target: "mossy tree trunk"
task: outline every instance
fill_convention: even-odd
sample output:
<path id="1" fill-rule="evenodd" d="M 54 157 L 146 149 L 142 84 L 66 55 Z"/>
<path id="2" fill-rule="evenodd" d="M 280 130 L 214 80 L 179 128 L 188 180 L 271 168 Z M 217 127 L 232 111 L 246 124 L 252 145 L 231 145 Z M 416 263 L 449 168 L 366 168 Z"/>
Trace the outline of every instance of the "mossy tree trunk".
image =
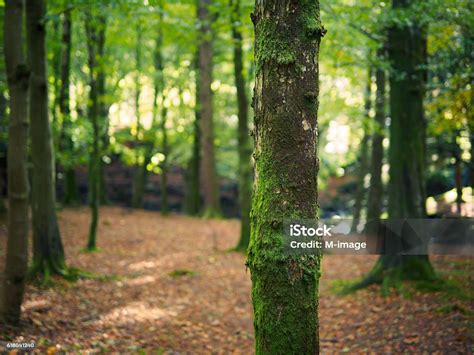
<path id="1" fill-rule="evenodd" d="M 247 265 L 251 272 L 256 354 L 314 354 L 319 352 L 318 325 L 318 284 L 320 272 L 320 257 L 315 255 L 293 257 L 284 254 L 282 248 L 283 221 L 287 218 L 317 219 L 317 184 L 318 160 L 316 151 L 317 133 L 318 79 L 318 57 L 320 40 L 325 31 L 320 22 L 318 1 L 300 1 L 281 0 L 277 1 L 256 1 L 252 17 L 255 27 L 255 45 L 256 75 L 254 103 L 255 117 L 254 137 L 255 141 L 255 187 L 252 201 L 251 222 L 251 239 L 249 244 Z"/>
<path id="2" fill-rule="evenodd" d="M 199 78 L 198 53 L 197 53 L 194 61 L 195 77 L 196 86 L 195 93 L 195 107 L 194 111 L 195 115 L 195 119 L 193 123 L 192 148 L 192 155 L 187 166 L 186 181 L 187 188 L 186 192 L 185 209 L 187 214 L 195 216 L 200 213 L 201 200 L 200 195 L 200 121 L 199 86 Z"/>
<path id="3" fill-rule="evenodd" d="M 386 103 L 385 96 L 385 84 L 386 86 L 385 71 L 381 68 L 377 68 L 375 73 L 376 89 L 375 116 L 375 120 L 372 135 L 371 155 L 370 174 L 370 184 L 368 193 L 367 210 L 367 221 L 379 221 L 382 211 L 383 184 L 382 179 L 382 170 L 384 154 L 383 142 L 385 127 L 385 107 Z M 384 50 L 379 50 L 377 55 L 382 60 L 384 55 Z"/>
<path id="4" fill-rule="evenodd" d="M 93 132 L 92 146 L 90 150 L 89 171 L 89 203 L 91 211 L 91 220 L 87 245 L 87 250 L 92 251 L 96 250 L 97 228 L 99 218 L 100 180 L 99 176 L 101 160 L 100 137 L 101 127 L 99 114 L 100 112 L 99 81 L 103 63 L 97 62 L 103 59 L 104 54 L 105 40 L 106 18 L 102 15 L 93 16 L 91 12 L 87 11 L 85 20 L 86 34 L 86 39 L 88 51 L 89 81 L 89 91 L 88 114 L 89 120 L 91 121 Z"/>
<path id="5" fill-rule="evenodd" d="M 59 92 L 59 108 L 62 118 L 62 128 L 60 140 L 60 144 L 63 151 L 67 151 L 70 156 L 74 156 L 74 144 L 71 136 L 72 125 L 70 111 L 70 71 L 72 40 L 72 27 L 71 8 L 67 8 L 63 13 L 62 37 L 61 62 L 60 68 L 61 84 Z M 64 203 L 68 205 L 78 204 L 79 198 L 76 179 L 74 159 L 69 159 L 63 162 L 64 168 Z"/>
<path id="6" fill-rule="evenodd" d="M 237 91 L 238 117 L 238 143 L 239 165 L 238 178 L 239 176 L 239 196 L 241 223 L 240 238 L 236 250 L 246 251 L 250 240 L 250 214 L 252 186 L 251 147 L 249 139 L 248 122 L 248 102 L 244 72 L 242 42 L 242 37 L 240 7 L 240 0 L 231 0 L 231 18 L 234 58 L 234 71 L 235 83 Z"/>
<path id="7" fill-rule="evenodd" d="M 203 214 L 207 217 L 214 217 L 220 215 L 219 197 L 217 179 L 215 156 L 214 137 L 213 108 L 213 96 L 211 86 L 213 78 L 212 73 L 213 69 L 212 24 L 214 15 L 211 12 L 211 0 L 197 0 L 198 22 L 199 20 L 198 46 L 199 84 L 197 88 L 198 89 L 200 117 L 201 162 L 201 186 L 204 199 Z"/>
<path id="8" fill-rule="evenodd" d="M 33 271 L 48 277 L 50 273 L 65 274 L 65 257 L 56 215 L 55 204 L 55 167 L 54 152 L 48 105 L 48 83 L 46 71 L 46 49 L 45 45 L 46 29 L 44 18 L 46 13 L 45 2 L 41 0 L 26 0 L 26 11 L 29 65 L 31 70 L 30 83 L 29 109 L 31 129 L 30 134 L 32 147 L 31 152 L 31 159 L 33 167 L 32 186 L 33 247 Z"/>
<path id="9" fill-rule="evenodd" d="M 28 236 L 29 188 L 27 164 L 28 160 L 27 142 L 28 138 L 28 97 L 29 71 L 23 53 L 23 0 L 5 0 L 4 36 L 4 50 L 7 76 L 10 98 L 10 108 L 8 164 L 8 200 L 9 204 L 8 227 L 8 235 L 5 268 L 2 283 L 0 287 L 0 324 L 17 324 L 20 319 L 28 259 Z"/>
<path id="10" fill-rule="evenodd" d="M 390 87 L 390 114 L 391 118 L 390 131 L 389 163 L 390 165 L 388 191 L 388 214 L 390 219 L 407 218 L 426 218 L 425 165 L 425 152 L 426 124 L 424 118 L 423 106 L 426 71 L 426 29 L 420 26 L 414 17 L 409 25 L 407 22 L 392 25 L 388 32 L 388 53 L 392 68 L 389 79 Z M 401 280 L 434 280 L 436 277 L 427 255 L 382 255 L 368 276 L 359 286 L 365 286 L 372 283 L 382 283 L 384 293 L 388 292 L 391 287 L 397 287 Z M 392 10 L 408 9 L 410 3 L 403 0 L 392 0 Z"/>

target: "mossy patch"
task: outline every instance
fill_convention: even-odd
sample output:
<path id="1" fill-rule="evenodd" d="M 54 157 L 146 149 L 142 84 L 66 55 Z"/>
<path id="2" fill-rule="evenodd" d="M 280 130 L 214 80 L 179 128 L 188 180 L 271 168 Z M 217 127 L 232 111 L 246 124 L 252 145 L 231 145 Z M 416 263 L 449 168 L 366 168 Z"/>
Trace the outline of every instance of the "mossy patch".
<path id="1" fill-rule="evenodd" d="M 197 273 L 191 270 L 185 269 L 177 269 L 167 274 L 169 276 L 173 278 L 187 276 L 196 276 L 197 274 Z"/>

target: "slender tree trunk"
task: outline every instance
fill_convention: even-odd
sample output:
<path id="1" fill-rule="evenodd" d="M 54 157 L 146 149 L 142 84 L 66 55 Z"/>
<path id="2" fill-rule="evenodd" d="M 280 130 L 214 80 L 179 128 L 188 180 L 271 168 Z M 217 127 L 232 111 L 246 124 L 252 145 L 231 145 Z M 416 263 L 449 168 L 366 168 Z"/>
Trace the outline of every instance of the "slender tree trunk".
<path id="1" fill-rule="evenodd" d="M 469 64 L 471 69 L 467 81 L 471 83 L 470 88 L 470 95 L 469 99 L 465 102 L 465 107 L 467 119 L 467 126 L 469 134 L 470 146 L 470 160 L 469 164 L 470 170 L 470 183 L 472 190 L 472 194 L 474 194 L 474 85 L 471 84 L 474 82 L 474 29 L 470 26 L 465 26 L 462 30 L 463 34 L 464 50 L 468 59 Z M 472 210 L 469 212 L 474 213 Z"/>
<path id="2" fill-rule="evenodd" d="M 4 36 L 4 48 L 6 68 L 10 99 L 9 147 L 8 154 L 8 198 L 10 212 L 8 218 L 8 236 L 4 276 L 0 290 L 0 323 L 11 324 L 17 324 L 20 318 L 28 259 L 28 204 L 29 190 L 27 166 L 28 158 L 27 148 L 28 132 L 28 97 L 29 71 L 23 53 L 23 0 L 5 0 Z"/>
<path id="3" fill-rule="evenodd" d="M 72 31 L 71 8 L 67 8 L 64 13 L 62 32 L 61 73 L 61 85 L 59 93 L 59 108 L 62 118 L 61 147 L 63 151 L 68 151 L 72 156 L 74 153 L 74 144 L 71 135 L 72 125 L 70 111 L 70 69 L 71 55 L 72 39 L 71 33 Z M 64 192 L 65 190 L 64 202 L 66 205 L 77 204 L 79 199 L 76 182 L 75 169 L 75 165 L 73 159 L 63 162 L 65 175 L 64 184 Z"/>
<path id="4" fill-rule="evenodd" d="M 319 16 L 319 1 L 282 1 L 256 1 L 252 18 L 255 26 L 255 43 L 256 75 L 254 103 L 255 115 L 255 186 L 252 205 L 251 220 L 252 225 L 247 265 L 251 271 L 256 347 L 256 354 L 314 354 L 319 352 L 318 325 L 318 283 L 320 272 L 320 256 L 295 257 L 284 255 L 281 244 L 283 220 L 287 218 L 317 219 L 317 184 L 318 160 L 316 152 L 317 132 L 318 78 L 318 57 L 320 40 L 325 31 L 321 24 Z"/>
<path id="5" fill-rule="evenodd" d="M 65 268 L 65 262 L 64 251 L 58 226 L 55 208 L 55 178 L 54 153 L 51 127 L 49 119 L 48 100 L 48 83 L 46 71 L 46 65 L 45 28 L 44 17 L 46 13 L 44 0 L 26 0 L 26 13 L 28 40 L 28 55 L 31 72 L 30 81 L 30 92 L 29 103 L 31 128 L 30 132 L 32 149 L 31 156 L 33 166 L 32 193 L 33 239 L 33 270 L 42 274 L 47 278 L 50 273 L 64 274 Z"/>
<path id="6" fill-rule="evenodd" d="M 251 156 L 251 147 L 249 139 L 248 122 L 248 103 L 244 73 L 242 42 L 242 37 L 240 7 L 240 0 L 231 0 L 230 3 L 232 12 L 231 17 L 234 58 L 234 71 L 235 83 L 237 91 L 238 117 L 238 142 L 239 164 L 238 177 L 239 175 L 239 196 L 241 223 L 240 238 L 236 250 L 246 251 L 250 240 L 250 215 L 252 186 L 251 175 L 252 170 L 250 158 Z"/>
<path id="7" fill-rule="evenodd" d="M 456 132 L 453 136 L 453 145 L 454 171 L 456 194 L 456 212 L 460 217 L 462 214 L 462 202 L 463 204 L 462 193 L 463 189 L 462 182 L 462 168 L 461 149 L 457 142 L 457 136 L 460 132 Z"/>
<path id="8" fill-rule="evenodd" d="M 201 158 L 200 151 L 200 122 L 199 83 L 199 77 L 198 52 L 195 58 L 194 64 L 196 80 L 195 109 L 195 119 L 193 125 L 193 132 L 192 155 L 188 164 L 186 178 L 187 182 L 186 201 L 186 212 L 190 215 L 198 215 L 200 212 L 201 201 L 200 194 L 200 162 Z"/>
<path id="9" fill-rule="evenodd" d="M 6 162 L 0 161 L 0 217 L 6 213 L 7 209 L 5 200 L 4 191 L 7 185 L 6 182 L 7 177 L 6 176 Z M 0 100 L 0 130 L 7 126 L 7 115 L 6 110 L 8 105 L 7 100 L 5 96 L 4 90 L 3 83 L 1 83 Z M 6 143 L 0 146 L 2 153 L 7 153 Z M 3 30 L 3 17 L 2 19 L 2 32 Z"/>
<path id="10" fill-rule="evenodd" d="M 220 212 L 218 188 L 215 159 L 214 134 L 213 113 L 213 96 L 211 87 L 212 81 L 213 62 L 212 31 L 212 21 L 213 15 L 210 10 L 211 0 L 198 0 L 198 18 L 200 25 L 198 44 L 199 82 L 198 89 L 200 116 L 201 162 L 201 186 L 204 198 L 204 216 L 209 217 L 219 216 Z"/>
<path id="11" fill-rule="evenodd" d="M 424 120 L 423 109 L 426 56 L 426 31 L 413 20 L 411 24 L 401 24 L 395 25 L 389 29 L 388 44 L 389 57 L 392 67 L 390 78 L 390 114 L 391 118 L 390 133 L 389 163 L 390 165 L 388 191 L 389 198 L 388 209 L 389 218 L 393 219 L 414 218 L 426 218 L 425 165 L 425 154 L 426 124 Z M 371 272 L 359 286 L 363 286 L 373 283 L 383 283 L 383 292 L 387 293 L 392 286 L 396 287 L 401 280 L 434 280 L 436 277 L 427 255 L 382 255 L 379 259 Z M 407 8 L 409 6 L 405 0 L 392 0 L 392 6 L 394 10 Z"/>
<path id="12" fill-rule="evenodd" d="M 89 80 L 90 89 L 89 94 L 88 115 L 92 124 L 93 132 L 93 137 L 92 148 L 90 153 L 89 170 L 89 200 L 91 211 L 91 220 L 87 248 L 90 252 L 97 248 L 96 243 L 97 228 L 99 216 L 100 183 L 99 174 L 101 161 L 100 146 L 100 125 L 99 118 L 100 111 L 99 82 L 102 63 L 98 63 L 97 60 L 103 58 L 105 43 L 105 33 L 106 21 L 105 17 L 101 16 L 93 18 L 90 12 L 86 12 L 86 31 L 88 52 Z"/>
<path id="13" fill-rule="evenodd" d="M 385 125 L 385 73 L 383 69 L 377 68 L 375 73 L 376 81 L 375 123 L 372 135 L 371 160 L 370 171 L 370 185 L 368 194 L 367 211 L 367 221 L 373 221 L 377 222 L 380 218 L 382 211 L 383 183 L 382 182 L 382 171 L 384 152 L 383 144 Z M 378 52 L 378 57 L 382 59 L 384 55 L 383 50 Z M 366 232 L 372 232 L 366 229 Z"/>

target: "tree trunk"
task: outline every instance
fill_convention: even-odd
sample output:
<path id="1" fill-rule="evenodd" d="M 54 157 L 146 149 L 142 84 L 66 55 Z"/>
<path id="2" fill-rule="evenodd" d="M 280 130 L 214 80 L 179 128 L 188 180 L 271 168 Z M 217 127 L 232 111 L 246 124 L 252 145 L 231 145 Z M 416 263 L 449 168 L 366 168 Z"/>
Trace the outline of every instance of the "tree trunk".
<path id="1" fill-rule="evenodd" d="M 383 144 L 385 125 L 385 73 L 383 69 L 377 68 L 375 73 L 376 79 L 376 91 L 375 114 L 375 123 L 372 135 L 371 157 L 370 172 L 370 185 L 368 194 L 367 211 L 367 221 L 373 221 L 377 222 L 380 218 L 382 211 L 383 184 L 382 181 L 382 171 L 384 152 Z M 378 57 L 382 59 L 384 54 L 383 50 L 379 50 Z M 367 233 L 372 232 L 367 229 L 366 230 Z"/>
<path id="2" fill-rule="evenodd" d="M 7 186 L 6 179 L 7 181 L 6 165 L 7 167 L 6 160 L 2 159 L 0 162 L 0 219 L 7 211 L 6 200 L 4 193 Z M 5 96 L 5 89 L 2 81 L 0 92 L 0 129 L 3 130 L 7 125 L 7 111 L 6 111 L 8 104 L 7 100 Z M 7 153 L 7 147 L 6 143 L 0 145 L 2 155 Z M 3 23 L 3 17 L 2 19 L 2 25 Z M 1 30 L 3 31 L 3 27 Z"/>
<path id="3" fill-rule="evenodd" d="M 193 125 L 193 132 L 192 155 L 188 164 L 186 177 L 187 183 L 186 199 L 185 203 L 186 211 L 189 215 L 197 216 L 200 212 L 201 201 L 200 194 L 200 120 L 199 87 L 199 79 L 198 52 L 196 55 L 194 62 L 194 66 L 196 79 L 195 106 L 195 119 Z"/>
<path id="4" fill-rule="evenodd" d="M 212 30 L 211 28 L 213 15 L 210 10 L 211 0 L 198 0 L 198 18 L 200 25 L 198 44 L 199 83 L 198 89 L 200 117 L 201 161 L 201 184 L 204 200 L 204 216 L 209 217 L 214 217 L 220 215 L 219 198 L 215 163 L 214 140 L 213 107 L 213 97 L 211 86 L 213 78 L 212 77 L 213 63 Z"/>
<path id="5" fill-rule="evenodd" d="M 7 76 L 10 98 L 9 148 L 8 153 L 8 198 L 10 212 L 8 218 L 8 236 L 4 276 L 0 290 L 0 323 L 11 324 L 17 324 L 20 318 L 28 259 L 28 204 L 29 190 L 27 166 L 28 158 L 27 146 L 28 134 L 28 96 L 29 74 L 23 52 L 23 0 L 5 0 L 4 37 L 4 50 Z"/>
<path id="6" fill-rule="evenodd" d="M 389 80 L 390 86 L 390 112 L 391 122 L 390 127 L 389 170 L 390 180 L 388 186 L 388 213 L 390 219 L 417 218 L 426 218 L 425 165 L 425 150 L 426 126 L 423 113 L 424 87 L 426 78 L 426 31 L 413 19 L 412 23 L 395 25 L 389 29 L 388 42 L 388 53 L 392 68 Z M 387 293 L 391 287 L 397 287 L 401 280 L 434 280 L 436 277 L 427 255 L 404 256 L 400 255 L 382 255 L 374 268 L 360 286 L 364 286 L 373 283 L 383 283 L 383 292 Z M 406 9 L 408 5 L 405 0 L 392 0 L 392 10 Z"/>
<path id="7" fill-rule="evenodd" d="M 231 0 L 231 7 L 232 9 L 231 20 L 234 56 L 234 69 L 235 83 L 237 91 L 238 115 L 238 139 L 239 169 L 238 173 L 239 179 L 239 196 L 241 223 L 240 239 L 236 249 L 246 252 L 250 238 L 250 215 L 252 187 L 251 174 L 252 170 L 250 156 L 251 158 L 251 148 L 249 140 L 248 123 L 248 103 L 244 73 L 242 42 L 242 32 L 240 23 L 241 19 L 240 10 L 240 0 Z"/>
<path id="8" fill-rule="evenodd" d="M 462 154 L 461 148 L 457 142 L 457 137 L 460 132 L 456 132 L 453 136 L 453 145 L 454 171 L 456 195 L 456 212 L 460 217 L 462 214 L 462 205 L 463 201 L 462 196 L 463 189 L 462 180 L 462 163 L 461 152 Z"/>
<path id="9" fill-rule="evenodd" d="M 101 161 L 100 146 L 100 126 L 99 117 L 100 111 L 99 82 L 102 63 L 97 63 L 97 59 L 103 59 L 105 43 L 105 34 L 106 20 L 104 16 L 98 16 L 98 18 L 93 18 L 90 12 L 86 12 L 86 31 L 88 52 L 89 80 L 90 91 L 89 92 L 88 115 L 92 124 L 93 132 L 93 137 L 92 148 L 90 153 L 89 170 L 89 200 L 91 211 L 91 221 L 87 246 L 87 250 L 92 251 L 97 249 L 96 242 L 96 238 L 99 215 L 100 182 L 99 175 Z"/>
<path id="10" fill-rule="evenodd" d="M 318 284 L 320 272 L 320 257 L 315 255 L 296 257 L 285 255 L 282 249 L 283 220 L 287 218 L 317 219 L 317 184 L 318 160 L 316 151 L 317 133 L 318 77 L 318 57 L 320 40 L 325 31 L 320 22 L 319 1 L 282 1 L 256 1 L 252 17 L 255 27 L 255 45 L 256 75 L 254 103 L 255 115 L 255 184 L 251 215 L 251 234 L 247 265 L 251 271 L 256 347 L 256 354 L 314 354 L 319 352 L 318 325 Z"/>
<path id="11" fill-rule="evenodd" d="M 57 220 L 55 208 L 55 178 L 54 153 L 48 106 L 48 84 L 46 70 L 45 24 L 44 17 L 46 13 L 44 0 L 26 0 L 26 13 L 28 40 L 28 48 L 29 64 L 31 69 L 29 107 L 31 128 L 30 132 L 32 149 L 31 150 L 31 158 L 33 167 L 32 188 L 33 243 L 33 270 L 48 277 L 50 273 L 64 274 L 65 268 L 64 252 Z"/>
<path id="12" fill-rule="evenodd" d="M 63 151 L 68 151 L 71 156 L 74 155 L 74 144 L 71 135 L 72 125 L 70 113 L 70 73 L 71 51 L 72 44 L 71 35 L 72 29 L 71 8 L 67 8 L 64 13 L 62 37 L 61 68 L 61 85 L 59 93 L 59 108 L 62 118 L 61 147 Z M 63 162 L 64 168 L 64 192 L 65 190 L 64 203 L 68 205 L 78 204 L 79 200 L 78 192 L 76 182 L 74 158 Z"/>

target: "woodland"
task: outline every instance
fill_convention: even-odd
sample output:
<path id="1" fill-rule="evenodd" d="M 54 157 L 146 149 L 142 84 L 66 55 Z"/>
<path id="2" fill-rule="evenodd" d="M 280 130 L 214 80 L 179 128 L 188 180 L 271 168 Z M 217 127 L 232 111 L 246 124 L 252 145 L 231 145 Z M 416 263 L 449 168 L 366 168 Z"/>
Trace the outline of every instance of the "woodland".
<path id="1" fill-rule="evenodd" d="M 0 0 L 0 329 L 0 352 L 181 354 L 470 353 L 474 352 L 474 2 L 467 0 L 31 0 Z M 437 252 L 350 254 L 324 253 L 286 254 L 284 224 L 289 220 L 329 220 L 350 220 L 350 235 L 374 232 L 371 222 L 414 219 L 466 225 L 464 244 L 454 246 L 449 232 L 436 233 Z"/>

